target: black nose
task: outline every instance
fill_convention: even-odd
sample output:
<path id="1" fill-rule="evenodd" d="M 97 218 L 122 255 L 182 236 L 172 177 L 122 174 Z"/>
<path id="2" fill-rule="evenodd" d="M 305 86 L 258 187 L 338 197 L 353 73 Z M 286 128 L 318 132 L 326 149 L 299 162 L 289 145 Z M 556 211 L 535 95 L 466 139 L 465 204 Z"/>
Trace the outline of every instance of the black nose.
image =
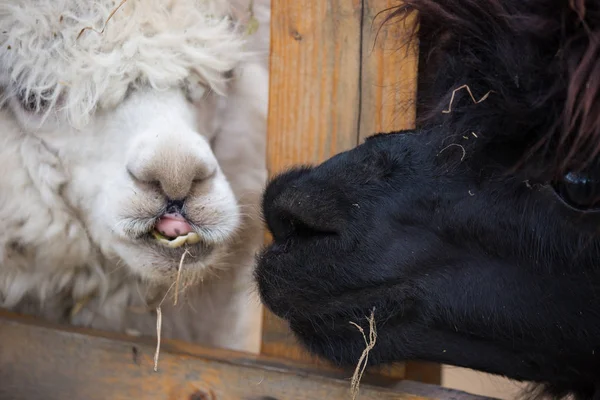
<path id="1" fill-rule="evenodd" d="M 263 211 L 267 225 L 275 240 L 283 240 L 292 236 L 312 237 L 317 236 L 326 236 L 339 234 L 344 225 L 343 206 L 336 195 L 335 190 L 324 182 L 320 182 L 312 177 L 312 170 L 307 168 L 301 168 L 283 174 L 275 178 L 267 187 L 263 200 Z"/>

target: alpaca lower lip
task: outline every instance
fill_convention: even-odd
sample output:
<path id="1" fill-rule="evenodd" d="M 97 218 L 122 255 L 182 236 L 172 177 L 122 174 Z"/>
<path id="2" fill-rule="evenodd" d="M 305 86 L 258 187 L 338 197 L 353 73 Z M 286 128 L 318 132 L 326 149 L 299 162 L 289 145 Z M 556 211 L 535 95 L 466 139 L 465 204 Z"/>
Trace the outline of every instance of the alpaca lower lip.
<path id="1" fill-rule="evenodd" d="M 186 245 L 178 247 L 173 247 L 163 244 L 152 238 L 148 238 L 145 244 L 147 245 L 144 251 L 149 252 L 158 260 L 170 263 L 172 267 L 177 267 L 182 260 L 184 265 L 199 263 L 204 262 L 213 252 L 213 247 L 204 243 L 203 241 L 193 245 Z M 183 254 L 187 254 L 184 258 Z"/>
<path id="2" fill-rule="evenodd" d="M 183 246 L 187 244 L 190 245 L 198 244 L 201 239 L 197 232 L 190 232 L 185 235 L 178 236 L 174 238 L 170 238 L 163 235 L 156 230 L 152 230 L 152 235 L 158 243 L 167 247 L 172 248 L 178 248 Z"/>

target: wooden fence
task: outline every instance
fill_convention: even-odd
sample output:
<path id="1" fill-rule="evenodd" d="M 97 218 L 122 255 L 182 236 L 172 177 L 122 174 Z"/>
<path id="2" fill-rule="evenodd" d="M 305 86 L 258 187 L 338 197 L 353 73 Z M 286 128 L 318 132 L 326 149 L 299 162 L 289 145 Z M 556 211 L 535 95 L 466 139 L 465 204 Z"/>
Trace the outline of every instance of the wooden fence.
<path id="1" fill-rule="evenodd" d="M 155 340 L 47 324 L 34 319 L 0 312 L 0 399 L 21 400 L 97 399 L 280 400 L 327 400 L 350 399 L 350 371 L 340 371 L 307 355 L 297 346 L 285 324 L 266 311 L 264 317 L 261 356 L 201 347 L 176 341 L 162 340 L 159 372 L 152 371 Z M 408 128 L 414 124 L 418 51 L 400 46 L 409 26 L 390 24 L 381 27 L 382 18 L 376 18 L 377 13 L 398 4 L 392 0 L 274 0 L 272 6 L 271 39 L 271 66 L 268 161 L 270 175 L 297 163 L 319 162 L 338 152 L 354 147 L 365 137 L 373 133 Z M 443 389 L 435 385 L 440 383 L 440 366 L 417 363 L 407 363 L 370 371 L 361 384 L 360 399 L 477 399 L 467 394 Z"/>

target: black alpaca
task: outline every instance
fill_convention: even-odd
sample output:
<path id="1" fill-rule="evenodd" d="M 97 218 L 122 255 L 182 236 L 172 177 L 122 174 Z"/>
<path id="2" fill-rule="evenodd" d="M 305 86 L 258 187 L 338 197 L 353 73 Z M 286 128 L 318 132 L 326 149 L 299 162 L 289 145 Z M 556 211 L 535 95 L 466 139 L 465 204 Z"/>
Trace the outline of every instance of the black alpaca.
<path id="1" fill-rule="evenodd" d="M 357 148 L 334 157 L 319 166 L 294 169 L 272 180 L 264 195 L 264 215 L 275 242 L 260 255 L 256 275 L 262 300 L 274 313 L 288 320 L 293 332 L 309 350 L 336 363 L 355 365 L 364 347 L 363 337 L 348 321 L 360 321 L 367 328 L 366 318 L 374 307 L 379 339 L 369 358 L 373 364 L 407 360 L 427 360 L 471 368 L 538 383 L 545 393 L 557 397 L 573 394 L 579 398 L 600 397 L 600 201 L 600 41 L 600 0 L 407 0 L 386 22 L 399 24 L 408 13 L 418 10 L 420 46 L 423 50 L 419 102 L 421 117 L 418 130 L 373 136 Z"/>

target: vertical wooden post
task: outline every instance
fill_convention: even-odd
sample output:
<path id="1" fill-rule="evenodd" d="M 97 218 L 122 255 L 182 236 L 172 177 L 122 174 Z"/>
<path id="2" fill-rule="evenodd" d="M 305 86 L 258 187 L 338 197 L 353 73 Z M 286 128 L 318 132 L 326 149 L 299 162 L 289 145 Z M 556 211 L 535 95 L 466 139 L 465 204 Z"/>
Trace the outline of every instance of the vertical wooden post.
<path id="1" fill-rule="evenodd" d="M 357 128 L 360 109 L 360 98 L 361 0 L 274 0 L 272 4 L 271 29 L 270 93 L 268 131 L 268 164 L 270 173 L 274 174 L 289 166 L 299 163 L 318 163 L 340 151 L 354 147 L 357 142 Z"/>
<path id="2" fill-rule="evenodd" d="M 393 22 L 383 23 L 391 8 L 400 4 L 397 0 L 364 0 L 362 25 L 361 78 L 360 86 L 361 112 L 358 134 L 361 141 L 366 137 L 376 133 L 395 131 L 414 128 L 416 112 L 417 70 L 418 50 L 414 43 L 408 46 L 408 35 L 411 31 L 414 18 L 410 18 L 405 22 Z"/>
<path id="3" fill-rule="evenodd" d="M 273 175 L 291 166 L 301 163 L 318 163 L 340 151 L 349 149 L 357 145 L 357 129 L 360 111 L 360 100 L 361 0 L 277 0 L 272 2 L 271 29 L 270 91 L 267 152 L 269 173 Z M 315 362 L 324 366 L 298 347 L 286 325 L 265 309 L 263 326 L 262 353 L 309 363 Z"/>
<path id="4" fill-rule="evenodd" d="M 372 134 L 410 128 L 414 126 L 417 67 L 417 48 L 407 48 L 404 41 L 411 26 L 391 23 L 381 26 L 384 17 L 375 18 L 376 14 L 399 4 L 396 0 L 277 0 L 272 2 L 271 29 L 270 95 L 267 149 L 269 172 L 271 176 L 293 165 L 320 162 L 339 152 L 355 147 L 365 137 Z M 286 324 L 265 310 L 261 353 L 328 368 L 327 364 L 310 356 L 298 346 Z M 419 375 L 411 375 L 431 383 L 439 383 L 439 370 L 417 364 Z M 381 375 L 401 379 L 412 374 L 401 364 L 378 370 Z"/>

